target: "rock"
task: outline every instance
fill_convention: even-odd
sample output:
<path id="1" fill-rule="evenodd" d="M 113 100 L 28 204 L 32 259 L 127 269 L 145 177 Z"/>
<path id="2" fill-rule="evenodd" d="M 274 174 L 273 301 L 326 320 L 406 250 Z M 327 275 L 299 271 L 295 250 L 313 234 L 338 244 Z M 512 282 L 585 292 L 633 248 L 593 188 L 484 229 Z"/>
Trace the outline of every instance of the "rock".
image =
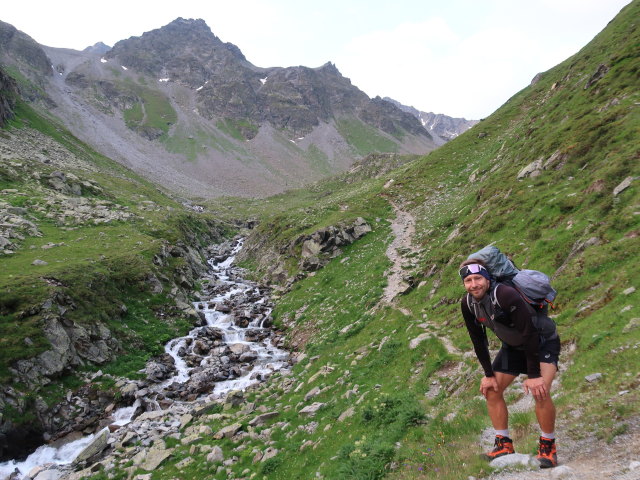
<path id="1" fill-rule="evenodd" d="M 353 416 L 355 413 L 355 409 L 354 407 L 350 407 L 345 411 L 338 417 L 338 421 L 341 422 L 342 422 L 348 418 Z"/>
<path id="2" fill-rule="evenodd" d="M 517 175 L 517 179 L 522 179 L 528 177 L 535 177 L 539 176 L 542 172 L 543 168 L 543 159 L 542 157 L 534 161 L 529 164 L 522 169 L 520 171 Z"/>
<path id="3" fill-rule="evenodd" d="M 269 412 L 261 414 L 255 417 L 249 422 L 249 426 L 250 426 L 254 427 L 263 425 L 267 422 L 266 421 L 272 418 L 279 416 L 279 412 L 275 411 L 271 412 Z"/>
<path id="4" fill-rule="evenodd" d="M 593 374 L 592 374 L 585 376 L 585 380 L 590 383 L 596 382 L 602 378 L 602 374 L 600 373 L 595 373 Z"/>
<path id="5" fill-rule="evenodd" d="M 630 461 L 629 467 L 628 467 L 630 471 L 634 471 L 635 470 L 640 469 L 640 461 L 632 461 L 631 463 Z"/>
<path id="6" fill-rule="evenodd" d="M 317 386 L 316 386 L 305 395 L 304 400 L 306 402 L 315 397 L 320 393 L 320 388 Z"/>
<path id="7" fill-rule="evenodd" d="M 242 424 L 237 423 L 224 427 L 216 433 L 213 437 L 214 439 L 231 438 L 242 428 Z"/>
<path id="8" fill-rule="evenodd" d="M 431 334 L 427 333 L 423 333 L 418 336 L 410 341 L 409 346 L 410 349 L 414 349 L 423 341 L 431 337 Z"/>
<path id="9" fill-rule="evenodd" d="M 631 184 L 635 179 L 636 178 L 630 176 L 626 178 L 619 184 L 619 185 L 615 187 L 613 191 L 613 195 L 614 197 L 618 195 L 631 186 Z"/>
<path id="10" fill-rule="evenodd" d="M 72 463 L 74 464 L 78 464 L 87 460 L 97 455 L 103 451 L 107 447 L 109 434 L 108 430 L 103 430 L 96 435 L 96 436 L 75 458 Z"/>
<path id="11" fill-rule="evenodd" d="M 635 287 L 630 287 L 626 289 L 622 292 L 625 295 L 629 295 L 635 292 L 636 291 Z"/>
<path id="12" fill-rule="evenodd" d="M 39 266 L 49 265 L 47 264 L 49 263 L 40 259 L 35 259 L 32 263 L 32 265 Z"/>
<path id="13" fill-rule="evenodd" d="M 183 428 L 192 421 L 194 417 L 190 414 L 189 413 L 182 415 L 180 418 L 180 426 L 181 430 Z"/>
<path id="14" fill-rule="evenodd" d="M 317 411 L 325 405 L 324 403 L 316 402 L 312 404 L 305 407 L 298 412 L 300 416 L 314 417 L 317 412 Z"/>
<path id="15" fill-rule="evenodd" d="M 278 454 L 278 450 L 272 447 L 268 447 L 264 452 L 261 459 L 261 462 L 264 462 L 274 457 Z"/>
<path id="16" fill-rule="evenodd" d="M 156 470 L 161 463 L 172 455 L 174 450 L 173 448 L 168 449 L 158 448 L 151 448 L 145 457 L 144 462 L 141 466 L 141 468 L 148 471 L 152 471 Z"/>
<path id="17" fill-rule="evenodd" d="M 40 472 L 34 476 L 29 476 L 34 480 L 57 480 L 62 477 L 64 473 L 54 468 L 46 470 Z"/>
<path id="18" fill-rule="evenodd" d="M 551 469 L 550 476 L 553 479 L 570 479 L 574 478 L 574 470 L 569 467 L 564 465 L 561 465 Z"/>
<path id="19" fill-rule="evenodd" d="M 511 466 L 523 465 L 524 466 L 531 466 L 533 460 L 537 467 L 538 465 L 537 460 L 533 459 L 529 455 L 514 453 L 515 454 L 510 454 L 499 457 L 491 461 L 489 464 L 490 467 L 498 469 L 502 469 Z"/>
<path id="20" fill-rule="evenodd" d="M 221 463 L 224 461 L 224 457 L 222 449 L 218 446 L 217 445 L 213 447 L 212 451 L 208 454 L 206 458 L 208 462 L 214 463 L 217 462 Z"/>
<path id="21" fill-rule="evenodd" d="M 610 68 L 605 64 L 600 64 L 596 71 L 589 79 L 586 83 L 584 87 L 585 90 L 589 88 L 596 83 L 607 74 Z"/>
<path id="22" fill-rule="evenodd" d="M 243 404 L 245 400 L 243 392 L 239 390 L 235 390 L 228 393 L 224 405 L 224 409 L 229 409 Z"/>

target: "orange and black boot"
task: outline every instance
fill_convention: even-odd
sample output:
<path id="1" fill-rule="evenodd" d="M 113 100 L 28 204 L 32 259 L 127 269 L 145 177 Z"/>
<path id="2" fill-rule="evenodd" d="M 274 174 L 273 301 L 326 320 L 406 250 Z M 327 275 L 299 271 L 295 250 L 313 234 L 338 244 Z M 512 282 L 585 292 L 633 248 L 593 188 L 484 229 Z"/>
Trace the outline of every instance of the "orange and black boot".
<path id="1" fill-rule="evenodd" d="M 540 437 L 539 442 L 539 446 L 537 458 L 540 464 L 540 468 L 551 468 L 557 466 L 557 457 L 555 439 L 548 439 L 544 437 Z"/>
<path id="2" fill-rule="evenodd" d="M 493 450 L 483 455 L 486 459 L 491 460 L 509 454 L 515 453 L 512 440 L 508 437 L 500 435 L 496 435 L 495 439 L 494 448 Z"/>

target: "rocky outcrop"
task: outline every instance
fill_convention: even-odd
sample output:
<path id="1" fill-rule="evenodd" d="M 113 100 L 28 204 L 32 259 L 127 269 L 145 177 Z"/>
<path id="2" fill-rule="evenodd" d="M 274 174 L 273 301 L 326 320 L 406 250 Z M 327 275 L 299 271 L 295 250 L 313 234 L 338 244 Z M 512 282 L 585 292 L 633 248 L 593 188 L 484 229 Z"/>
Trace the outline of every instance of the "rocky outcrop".
<path id="1" fill-rule="evenodd" d="M 363 218 L 359 217 L 352 224 L 331 226 L 319 230 L 310 235 L 298 237 L 294 244 L 302 244 L 300 267 L 303 271 L 314 271 L 320 269 L 333 258 L 334 258 L 342 253 L 341 247 L 347 246 L 371 231 L 371 227 Z"/>
<path id="2" fill-rule="evenodd" d="M 52 75 L 53 71 L 51 67 L 51 62 L 38 43 L 26 34 L 18 30 L 13 26 L 7 23 L 0 21 L 0 57 L 4 57 L 20 63 L 40 75 L 47 76 Z"/>
<path id="3" fill-rule="evenodd" d="M 444 142 L 449 141 L 461 134 L 476 124 L 479 120 L 468 120 L 464 118 L 456 118 L 441 114 L 437 114 L 430 112 L 419 111 L 418 109 L 404 105 L 399 102 L 388 97 L 383 99 L 394 104 L 401 110 L 410 114 L 417 118 L 425 129 L 430 133 Z"/>
<path id="4" fill-rule="evenodd" d="M 0 70 L 0 127 L 4 126 L 13 115 L 13 109 L 15 105 L 15 101 L 17 96 L 17 87 L 16 82 L 1 69 Z"/>

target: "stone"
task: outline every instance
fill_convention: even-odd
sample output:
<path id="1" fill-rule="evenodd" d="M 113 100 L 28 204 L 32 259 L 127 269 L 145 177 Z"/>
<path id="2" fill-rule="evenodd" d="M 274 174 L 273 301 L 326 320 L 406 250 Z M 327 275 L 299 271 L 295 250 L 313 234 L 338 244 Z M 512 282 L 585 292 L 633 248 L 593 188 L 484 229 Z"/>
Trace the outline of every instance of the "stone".
<path id="1" fill-rule="evenodd" d="M 498 469 L 502 469 L 511 466 L 523 465 L 524 466 L 532 466 L 532 459 L 535 463 L 538 467 L 538 462 L 528 455 L 517 453 L 513 454 L 505 455 L 492 460 L 489 464 L 490 467 Z"/>
<path id="2" fill-rule="evenodd" d="M 151 448 L 144 458 L 144 462 L 141 466 L 142 469 L 149 471 L 153 471 L 157 469 L 164 460 L 170 457 L 173 453 L 174 449 L 172 448 L 168 449 L 156 448 Z"/>
<path id="3" fill-rule="evenodd" d="M 48 262 L 44 261 L 40 259 L 36 259 L 30 264 L 37 266 L 41 266 L 48 265 Z"/>
<path id="4" fill-rule="evenodd" d="M 565 465 L 561 465 L 551 469 L 550 476 L 553 479 L 570 479 L 574 478 L 574 470 L 569 467 Z"/>
<path id="5" fill-rule="evenodd" d="M 354 407 L 350 407 L 339 416 L 338 419 L 339 422 L 342 422 L 348 418 L 353 416 L 355 413 L 355 409 Z"/>
<path id="6" fill-rule="evenodd" d="M 224 460 L 224 455 L 222 450 L 220 446 L 219 448 L 217 445 L 213 447 L 212 451 L 208 454 L 206 458 L 208 462 L 213 463 L 217 462 L 222 463 Z"/>
<path id="7" fill-rule="evenodd" d="M 181 469 L 189 465 L 194 462 L 194 459 L 192 457 L 188 457 L 176 463 L 175 467 L 179 469 Z"/>
<path id="8" fill-rule="evenodd" d="M 274 457 L 278 454 L 278 450 L 272 447 L 268 447 L 264 452 L 261 459 L 261 462 L 264 462 Z"/>
<path id="9" fill-rule="evenodd" d="M 304 400 L 306 402 L 315 397 L 320 393 L 320 388 L 316 386 L 305 395 Z"/>
<path id="10" fill-rule="evenodd" d="M 631 184 L 635 179 L 636 178 L 630 176 L 626 178 L 619 184 L 619 185 L 615 187 L 613 191 L 613 195 L 614 197 L 618 195 L 631 186 Z"/>
<path id="11" fill-rule="evenodd" d="M 629 295 L 635 292 L 636 290 L 636 288 L 632 286 L 626 289 L 622 292 L 625 295 Z"/>
<path id="12" fill-rule="evenodd" d="M 108 443 L 109 432 L 105 429 L 98 433 L 95 437 L 76 457 L 73 461 L 73 464 L 78 464 L 87 460 L 91 458 L 100 453 L 107 447 Z"/>
<path id="13" fill-rule="evenodd" d="M 528 177 L 534 177 L 539 176 L 542 172 L 543 168 L 543 159 L 542 157 L 525 166 L 517 175 L 517 179 L 522 179 Z"/>
<path id="14" fill-rule="evenodd" d="M 57 480 L 61 478 L 65 473 L 54 468 L 46 470 L 41 470 L 38 474 L 34 476 L 29 476 L 34 480 Z"/>
<path id="15" fill-rule="evenodd" d="M 592 374 L 585 376 L 585 380 L 590 383 L 596 382 L 602 378 L 602 374 L 600 373 L 595 373 L 593 374 Z"/>
<path id="16" fill-rule="evenodd" d="M 187 413 L 187 414 L 182 415 L 180 418 L 180 428 L 183 428 L 192 421 L 194 417 L 190 414 Z"/>
<path id="17" fill-rule="evenodd" d="M 229 425 L 223 428 L 217 432 L 214 436 L 215 439 L 230 438 L 234 436 L 242 427 L 242 425 L 238 423 Z"/>
<path id="18" fill-rule="evenodd" d="M 409 342 L 409 349 L 413 349 L 417 348 L 418 345 L 425 340 L 431 337 L 431 334 L 427 333 L 422 333 L 417 337 L 413 339 Z"/>
<path id="19" fill-rule="evenodd" d="M 640 461 L 631 461 L 628 467 L 630 471 L 632 471 L 640 469 Z"/>
<path id="20" fill-rule="evenodd" d="M 299 411 L 299 415 L 304 416 L 313 417 L 318 411 L 321 408 L 325 405 L 324 403 L 316 402 L 312 404 L 305 407 Z"/>
<path id="21" fill-rule="evenodd" d="M 279 412 L 275 411 L 271 412 L 269 412 L 261 414 L 255 417 L 249 422 L 249 426 L 255 427 L 257 426 L 261 426 L 265 424 L 267 420 L 279 416 Z"/>

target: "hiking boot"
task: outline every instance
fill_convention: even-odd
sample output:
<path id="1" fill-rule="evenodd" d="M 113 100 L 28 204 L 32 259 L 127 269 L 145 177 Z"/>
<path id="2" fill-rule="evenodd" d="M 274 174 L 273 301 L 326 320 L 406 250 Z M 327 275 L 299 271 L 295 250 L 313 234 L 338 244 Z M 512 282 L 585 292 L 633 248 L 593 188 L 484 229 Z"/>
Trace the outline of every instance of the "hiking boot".
<path id="1" fill-rule="evenodd" d="M 493 450 L 483 455 L 486 459 L 491 460 L 509 454 L 515 453 L 512 440 L 508 437 L 500 435 L 496 435 L 494 445 L 495 445 Z"/>
<path id="2" fill-rule="evenodd" d="M 555 441 L 554 439 L 548 439 L 540 436 L 538 453 L 537 458 L 540 464 L 540 468 L 552 468 L 557 466 L 557 457 Z"/>

